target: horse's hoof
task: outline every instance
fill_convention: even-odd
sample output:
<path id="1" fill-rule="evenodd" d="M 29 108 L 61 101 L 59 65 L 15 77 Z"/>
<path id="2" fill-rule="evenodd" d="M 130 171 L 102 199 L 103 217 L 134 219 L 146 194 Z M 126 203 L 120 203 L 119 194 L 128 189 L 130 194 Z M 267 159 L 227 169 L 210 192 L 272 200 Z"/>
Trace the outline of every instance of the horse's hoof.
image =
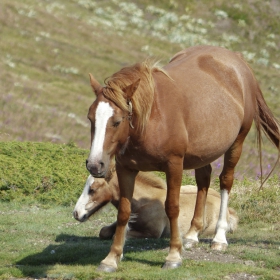
<path id="1" fill-rule="evenodd" d="M 227 249 L 228 245 L 229 244 L 217 242 L 212 242 L 211 247 L 212 250 L 221 251 L 225 251 Z"/>
<path id="2" fill-rule="evenodd" d="M 114 266 L 109 266 L 101 263 L 97 269 L 97 271 L 102 272 L 107 272 L 109 273 L 116 272 L 117 268 L 113 267 Z"/>
<path id="3" fill-rule="evenodd" d="M 181 261 L 177 262 L 166 261 L 164 265 L 163 264 L 162 269 L 175 269 L 181 266 L 182 264 L 182 262 Z"/>
<path id="4" fill-rule="evenodd" d="M 185 249 L 190 249 L 196 247 L 198 244 L 198 242 L 192 239 L 184 239 L 183 241 L 183 245 Z"/>

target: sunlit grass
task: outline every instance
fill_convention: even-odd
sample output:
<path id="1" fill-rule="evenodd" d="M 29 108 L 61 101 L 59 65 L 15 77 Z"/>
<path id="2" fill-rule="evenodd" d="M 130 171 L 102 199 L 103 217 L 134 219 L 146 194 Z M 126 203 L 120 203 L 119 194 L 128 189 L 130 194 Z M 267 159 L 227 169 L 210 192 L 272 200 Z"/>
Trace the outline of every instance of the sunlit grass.
<path id="1" fill-rule="evenodd" d="M 166 279 L 174 278 L 179 279 L 203 277 L 210 279 L 218 279 L 230 274 L 239 273 L 249 273 L 275 279 L 278 265 L 277 256 L 279 249 L 279 211 L 277 203 L 280 199 L 279 182 L 276 177 L 272 177 L 263 191 L 258 192 L 259 186 L 258 182 L 251 180 L 236 181 L 230 197 L 230 206 L 236 210 L 240 219 L 239 227 L 235 233 L 228 235 L 229 245 L 228 253 L 241 260 L 235 264 L 223 264 L 212 261 L 208 243 L 204 241 L 200 244 L 200 248 L 206 252 L 208 260 L 193 261 L 188 258 L 188 252 L 184 252 L 184 260 L 182 268 L 174 271 L 162 272 L 161 266 L 167 253 L 168 239 L 157 240 L 153 239 L 127 241 L 124 249 L 125 258 L 119 267 L 118 272 L 110 276 L 101 274 L 95 270 L 100 262 L 109 252 L 111 241 L 101 241 L 98 237 L 100 228 L 116 220 L 116 210 L 112 207 L 107 207 L 95 215 L 86 223 L 80 223 L 73 219 L 72 212 L 75 204 L 83 188 L 87 175 L 84 166 L 84 160 L 87 155 L 87 151 L 78 148 L 72 143 L 65 145 L 25 142 L 9 142 L 0 144 L 0 168 L 2 172 L 0 186 L 0 279 L 6 279 L 12 277 L 45 277 L 63 279 L 89 279 L 101 277 L 105 278 L 140 279 L 153 279 L 157 278 Z M 195 184 L 194 178 L 190 176 L 184 176 L 183 184 Z M 242 260 L 248 260 L 254 263 L 254 268 L 244 265 Z M 212 181 L 212 187 L 218 189 L 218 181 Z M 212 278 L 207 277 L 210 272 Z"/>
<path id="2" fill-rule="evenodd" d="M 0 264 L 0 279 L 5 279 L 13 277 L 24 278 L 28 277 L 37 278 L 76 279 L 95 279 L 99 278 L 106 279 L 118 278 L 125 279 L 187 279 L 197 279 L 201 278 L 214 279 L 224 279 L 225 275 L 230 275 L 238 273 L 244 273 L 252 275 L 258 275 L 264 279 L 275 279 L 279 277 L 277 257 L 279 249 L 279 231 L 271 229 L 267 231 L 264 227 L 271 227 L 270 223 L 263 223 L 262 227 L 256 228 L 262 224 L 256 220 L 247 225 L 240 225 L 236 233 L 228 235 L 230 245 L 226 254 L 234 255 L 239 261 L 233 264 L 216 262 L 211 260 L 211 252 L 207 244 L 201 243 L 196 250 L 204 250 L 208 260 L 192 260 L 188 255 L 188 251 L 184 253 L 184 258 L 182 267 L 176 270 L 164 271 L 161 268 L 167 253 L 168 239 L 127 240 L 124 250 L 124 260 L 120 263 L 118 271 L 112 274 L 104 274 L 96 271 L 97 267 L 102 259 L 107 255 L 112 241 L 101 241 L 98 237 L 98 233 L 101 227 L 113 221 L 116 213 L 111 208 L 94 216 L 90 221 L 80 224 L 72 218 L 73 207 L 64 207 L 53 204 L 43 205 L 39 203 L 6 203 L 0 202 L 1 212 L 0 235 L 1 241 Z M 253 265 L 246 265 L 246 261 Z"/>

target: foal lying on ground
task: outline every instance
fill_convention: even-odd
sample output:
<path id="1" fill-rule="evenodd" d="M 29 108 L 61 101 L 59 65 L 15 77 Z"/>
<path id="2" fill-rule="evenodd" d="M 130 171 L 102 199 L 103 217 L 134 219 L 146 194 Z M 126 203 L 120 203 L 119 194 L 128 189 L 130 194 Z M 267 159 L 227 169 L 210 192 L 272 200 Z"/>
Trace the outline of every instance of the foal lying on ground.
<path id="1" fill-rule="evenodd" d="M 135 187 L 131 207 L 131 215 L 126 236 L 128 238 L 157 238 L 170 236 L 170 229 L 169 220 L 166 214 L 164 206 L 166 195 L 166 185 L 164 181 L 152 173 L 139 172 L 136 178 Z M 85 221 L 98 210 L 110 202 L 117 208 L 118 208 L 120 198 L 118 181 L 116 172 L 113 172 L 109 180 L 95 178 L 89 175 L 82 193 L 76 204 L 73 214 L 76 219 L 81 222 Z M 186 234 L 190 226 L 194 211 L 197 192 L 197 186 L 181 186 L 180 199 L 180 205 L 179 226 L 181 235 Z M 220 202 L 220 196 L 218 192 L 209 187 L 205 212 L 203 233 L 208 235 L 214 234 L 217 221 L 219 216 Z M 237 228 L 238 218 L 235 211 L 229 207 L 227 213 L 228 231 L 232 231 Z M 105 239 L 111 239 L 115 233 L 117 221 L 110 225 L 102 228 L 99 234 L 100 238 Z"/>

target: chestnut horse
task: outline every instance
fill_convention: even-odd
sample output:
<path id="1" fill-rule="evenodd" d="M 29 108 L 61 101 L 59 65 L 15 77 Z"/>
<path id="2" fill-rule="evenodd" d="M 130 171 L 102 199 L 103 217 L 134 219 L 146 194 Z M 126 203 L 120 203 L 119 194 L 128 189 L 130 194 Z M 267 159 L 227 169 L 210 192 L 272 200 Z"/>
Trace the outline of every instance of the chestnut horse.
<path id="1" fill-rule="evenodd" d="M 116 234 L 108 256 L 100 263 L 99 270 L 108 272 L 115 271 L 123 251 L 126 227 L 130 216 L 135 177 L 139 171 L 162 171 L 166 173 L 167 191 L 165 206 L 166 213 L 170 221 L 170 249 L 163 268 L 175 268 L 182 264 L 181 254 L 182 244 L 178 224 L 180 191 L 183 169 L 195 169 L 195 177 L 198 190 L 194 215 L 188 233 L 182 238 L 186 248 L 198 240 L 198 234 L 202 229 L 206 197 L 210 182 L 211 170 L 210 163 L 224 154 L 224 165 L 220 176 L 221 202 L 220 212 L 212 245 L 212 249 L 221 250 L 227 246 L 226 233 L 227 226 L 226 213 L 229 194 L 233 183 L 234 169 L 240 157 L 244 140 L 249 131 L 254 120 L 260 145 L 261 134 L 262 130 L 275 145 L 280 153 L 279 143 L 280 135 L 279 122 L 273 115 L 267 105 L 252 71 L 240 54 L 216 46 L 195 46 L 177 53 L 165 67 L 161 68 L 146 61 L 122 69 L 106 80 L 104 87 L 90 74 L 91 85 L 97 98 L 90 107 L 88 117 L 91 122 L 91 150 L 85 165 L 93 177 L 104 177 L 110 165 L 110 159 L 116 156 L 116 167 L 120 190 L 120 201 L 118 209 Z"/>
<path id="2" fill-rule="evenodd" d="M 134 191 L 131 206 L 131 215 L 126 234 L 126 238 L 157 238 L 170 237 L 170 231 L 169 220 L 165 212 L 164 202 L 166 197 L 166 185 L 164 181 L 153 173 L 139 172 L 136 178 Z M 73 213 L 74 218 L 81 222 L 85 222 L 100 209 L 110 202 L 118 209 L 120 198 L 120 194 L 117 175 L 115 170 L 108 179 L 100 178 L 95 178 L 89 175 L 84 187 L 84 189 L 75 206 Z M 186 233 L 190 227 L 192 217 L 193 217 L 197 191 L 197 186 L 186 185 L 181 187 L 180 196 L 180 204 L 179 227 L 181 235 Z M 206 203 L 203 232 L 204 235 L 210 235 L 214 234 L 216 224 L 218 219 L 220 206 L 220 193 L 209 187 Z M 228 231 L 232 232 L 237 228 L 238 218 L 237 214 L 232 208 L 228 208 L 227 213 Z M 104 227 L 100 230 L 99 237 L 102 239 L 111 239 L 115 234 L 117 222 L 115 222 L 110 225 Z"/>

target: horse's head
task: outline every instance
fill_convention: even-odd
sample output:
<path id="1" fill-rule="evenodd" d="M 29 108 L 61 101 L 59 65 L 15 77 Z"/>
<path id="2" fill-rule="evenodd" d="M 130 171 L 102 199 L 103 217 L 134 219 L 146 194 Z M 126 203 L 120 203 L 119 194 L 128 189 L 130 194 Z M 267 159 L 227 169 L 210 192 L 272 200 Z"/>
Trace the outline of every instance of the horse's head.
<path id="1" fill-rule="evenodd" d="M 79 221 L 82 222 L 86 221 L 89 217 L 112 200 L 112 193 L 109 188 L 109 184 L 107 183 L 105 179 L 91 177 L 93 175 L 89 175 L 85 184 L 84 189 L 75 206 L 73 213 L 74 218 Z"/>
<path id="2" fill-rule="evenodd" d="M 138 80 L 134 83 L 121 89 L 122 98 L 125 98 L 125 104 L 122 108 L 116 105 L 117 103 L 107 98 L 104 92 L 107 88 L 101 86 L 90 74 L 90 79 L 91 85 L 96 95 L 96 99 L 89 108 L 88 117 L 91 123 L 91 148 L 89 156 L 86 162 L 86 167 L 93 177 L 100 178 L 104 178 L 109 169 L 110 161 L 115 154 L 123 150 L 128 140 L 129 132 L 129 127 L 132 126 L 131 120 L 132 110 L 132 106 L 131 99 L 133 94 L 137 88 L 140 80 Z"/>

